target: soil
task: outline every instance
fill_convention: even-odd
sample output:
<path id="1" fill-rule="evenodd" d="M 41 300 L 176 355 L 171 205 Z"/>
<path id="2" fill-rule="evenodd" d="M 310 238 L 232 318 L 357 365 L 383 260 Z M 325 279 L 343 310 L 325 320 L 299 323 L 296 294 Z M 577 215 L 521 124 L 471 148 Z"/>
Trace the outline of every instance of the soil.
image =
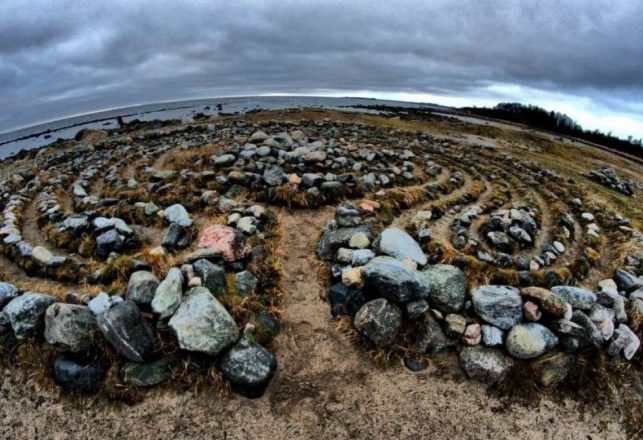
<path id="1" fill-rule="evenodd" d="M 359 438 L 511 439 L 515 438 L 546 439 L 572 439 L 587 438 L 616 439 L 628 438 L 616 414 L 606 407 L 601 413 L 584 408 L 581 402 L 552 400 L 546 396 L 534 407 L 512 404 L 489 393 L 484 386 L 464 379 L 452 352 L 435 359 L 428 369 L 414 374 L 398 363 L 381 369 L 337 329 L 323 298 L 326 289 L 311 260 L 321 227 L 332 214 L 332 207 L 313 211 L 280 211 L 286 294 L 283 303 L 283 328 L 274 345 L 280 368 L 263 399 L 250 400 L 235 395 L 220 397 L 212 393 L 190 394 L 167 390 L 153 390 L 142 402 L 131 406 L 100 401 L 73 400 L 42 388 L 26 371 L 5 370 L 0 387 L 0 438 L 14 439 L 119 438 L 156 439 L 160 438 L 271 439 L 316 438 L 320 439 Z"/>

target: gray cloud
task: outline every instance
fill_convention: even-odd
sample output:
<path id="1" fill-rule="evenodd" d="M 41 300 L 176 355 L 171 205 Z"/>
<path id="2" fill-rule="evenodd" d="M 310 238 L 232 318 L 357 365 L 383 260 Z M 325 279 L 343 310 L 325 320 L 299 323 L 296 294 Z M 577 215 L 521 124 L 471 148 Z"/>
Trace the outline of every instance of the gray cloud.
<path id="1" fill-rule="evenodd" d="M 643 25 L 643 3 L 637 0 L 616 2 L 599 0 L 509 2 L 496 0 L 396 1 L 246 1 L 193 0 L 189 1 L 136 0 L 89 1 L 5 0 L 0 3 L 0 130 L 78 112 L 143 102 L 233 94 L 296 93 L 320 90 L 426 93 L 463 96 L 494 97 L 486 91 L 489 85 L 515 85 L 574 97 L 583 97 L 612 111 L 643 116 Z"/>

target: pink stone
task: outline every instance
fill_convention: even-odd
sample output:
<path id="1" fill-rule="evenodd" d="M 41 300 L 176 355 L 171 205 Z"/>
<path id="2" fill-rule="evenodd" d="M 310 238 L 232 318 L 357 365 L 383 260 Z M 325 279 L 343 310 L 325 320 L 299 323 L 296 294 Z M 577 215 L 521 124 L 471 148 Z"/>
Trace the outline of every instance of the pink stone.
<path id="1" fill-rule="evenodd" d="M 289 183 L 293 185 L 297 185 L 301 184 L 302 180 L 297 174 L 291 174 L 288 178 Z"/>
<path id="2" fill-rule="evenodd" d="M 525 316 L 527 320 L 533 322 L 537 321 L 541 318 L 542 314 L 537 305 L 530 301 L 528 301 L 523 304 L 523 311 Z"/>
<path id="3" fill-rule="evenodd" d="M 372 213 L 376 210 L 379 209 L 380 205 L 378 202 L 368 200 L 360 203 L 359 208 L 365 213 Z"/>
<path id="4" fill-rule="evenodd" d="M 221 253 L 225 261 L 232 262 L 242 259 L 250 255 L 252 251 L 251 247 L 247 244 L 244 236 L 236 230 L 228 226 L 217 225 L 206 228 L 202 233 L 198 245 L 199 248 L 211 248 Z"/>
<path id="5" fill-rule="evenodd" d="M 467 326 L 465 330 L 464 337 L 463 336 L 464 342 L 468 345 L 478 345 L 481 341 L 481 328 L 480 324 L 475 323 Z"/>

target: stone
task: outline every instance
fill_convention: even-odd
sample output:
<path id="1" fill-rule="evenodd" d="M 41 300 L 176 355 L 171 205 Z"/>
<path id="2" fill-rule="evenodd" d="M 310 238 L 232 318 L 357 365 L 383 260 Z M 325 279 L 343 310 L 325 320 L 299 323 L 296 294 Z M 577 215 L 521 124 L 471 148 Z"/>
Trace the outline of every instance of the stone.
<path id="1" fill-rule="evenodd" d="M 264 345 L 275 339 L 281 328 L 279 321 L 274 314 L 271 313 L 264 310 L 260 310 L 255 313 L 251 319 L 251 323 L 255 328 L 254 332 L 252 336 L 255 341 Z"/>
<path id="2" fill-rule="evenodd" d="M 492 385 L 501 381 L 508 373 L 512 365 L 512 361 L 501 350 L 480 346 L 475 346 L 471 347 L 464 347 L 459 356 L 460 362 L 468 377 L 488 385 Z"/>
<path id="3" fill-rule="evenodd" d="M 174 267 L 170 268 L 164 280 L 159 283 L 156 289 L 151 305 L 154 312 L 158 314 L 161 319 L 164 319 L 170 317 L 180 305 L 182 299 L 183 283 L 183 276 L 179 268 Z"/>
<path id="4" fill-rule="evenodd" d="M 358 226 L 362 223 L 361 214 L 358 208 L 352 204 L 348 203 L 344 203 L 337 208 L 335 212 L 335 219 L 339 227 L 353 227 Z"/>
<path id="5" fill-rule="evenodd" d="M 124 357 L 133 362 L 144 362 L 154 349 L 155 345 L 154 334 L 151 328 L 140 312 L 137 306 L 133 301 L 127 300 L 112 305 L 107 311 L 102 314 L 97 316 L 96 321 L 100 330 L 113 347 Z"/>
<path id="6" fill-rule="evenodd" d="M 95 317 L 87 306 L 62 303 L 54 303 L 47 308 L 45 315 L 45 327 L 44 336 L 48 343 L 64 351 L 76 353 L 88 350 L 94 344 L 94 335 L 97 329 Z"/>
<path id="7" fill-rule="evenodd" d="M 536 304 L 530 301 L 523 302 L 523 313 L 527 321 L 534 322 L 539 321 L 542 316 L 541 312 Z"/>
<path id="8" fill-rule="evenodd" d="M 362 266 L 366 264 L 374 258 L 375 258 L 375 253 L 369 249 L 357 249 L 352 253 L 352 257 L 350 263 L 353 266 Z"/>
<path id="9" fill-rule="evenodd" d="M 540 356 L 555 346 L 558 342 L 558 338 L 546 327 L 538 323 L 517 324 L 508 332 L 505 344 L 508 352 L 514 357 L 520 359 L 531 359 Z"/>
<path id="10" fill-rule="evenodd" d="M 620 324 L 614 333 L 614 338 L 608 347 L 608 354 L 611 356 L 615 356 L 621 353 L 626 360 L 631 360 L 640 347 L 640 341 L 637 335 L 625 324 Z"/>
<path id="11" fill-rule="evenodd" d="M 342 271 L 342 282 L 346 285 L 350 287 L 361 287 L 364 281 L 363 271 L 362 267 L 355 267 Z"/>
<path id="12" fill-rule="evenodd" d="M 517 324 L 522 320 L 522 302 L 519 291 L 515 288 L 509 286 L 491 285 L 485 285 L 479 287 L 472 292 L 472 301 L 475 312 L 486 322 L 504 330 L 508 330 Z"/>
<path id="13" fill-rule="evenodd" d="M 104 292 L 100 292 L 97 296 L 93 298 L 88 302 L 88 306 L 91 312 L 96 316 L 101 314 L 111 307 L 112 303 L 110 296 Z"/>
<path id="14" fill-rule="evenodd" d="M 213 295 L 218 295 L 226 292 L 226 286 L 225 271 L 222 267 L 212 263 L 205 259 L 200 259 L 193 263 L 194 274 L 201 279 L 201 285 L 209 290 Z"/>
<path id="15" fill-rule="evenodd" d="M 63 388 L 69 391 L 83 393 L 91 393 L 97 391 L 102 385 L 105 379 L 109 366 L 108 362 L 102 359 L 98 359 L 87 362 L 78 362 L 64 355 L 60 355 L 55 359 L 53 367 L 53 376 L 56 383 Z"/>
<path id="16" fill-rule="evenodd" d="M 262 396 L 270 382 L 276 371 L 277 365 L 277 360 L 268 350 L 260 345 L 253 342 L 247 337 L 243 336 L 227 353 L 223 355 L 217 364 L 218 369 L 222 372 L 223 376 L 229 381 L 233 389 L 243 396 L 251 398 L 257 398 Z"/>
<path id="17" fill-rule="evenodd" d="M 351 239 L 355 234 L 364 233 L 370 241 L 375 236 L 372 230 L 369 226 L 363 225 L 358 226 L 335 229 L 328 228 L 324 233 L 316 249 L 316 252 L 320 259 L 327 261 L 332 260 L 336 252 L 339 248 L 348 246 Z"/>
<path id="18" fill-rule="evenodd" d="M 190 351 L 205 353 L 213 356 L 217 355 L 237 341 L 239 333 L 236 323 L 222 304 L 204 287 L 196 287 L 188 291 L 178 309 L 169 321 L 169 325 L 175 333 L 181 348 Z"/>
<path id="19" fill-rule="evenodd" d="M 405 303 L 405 309 L 406 315 L 409 320 L 416 320 L 429 311 L 430 309 L 429 303 L 425 299 L 421 299 Z"/>
<path id="20" fill-rule="evenodd" d="M 422 322 L 419 325 L 418 337 L 415 345 L 418 350 L 426 354 L 436 354 L 444 350 L 449 347 L 453 346 L 457 343 L 457 339 L 449 339 L 444 333 L 437 320 L 433 317 L 431 313 L 424 313 Z"/>
<path id="21" fill-rule="evenodd" d="M 130 384 L 135 386 L 144 387 L 151 387 L 162 383 L 168 380 L 171 375 L 171 371 L 174 361 L 173 357 L 167 357 L 148 363 L 125 363 L 120 370 L 120 376 L 124 383 Z"/>
<path id="22" fill-rule="evenodd" d="M 152 272 L 146 271 L 135 271 L 130 277 L 126 293 L 126 298 L 129 300 L 141 305 L 149 305 L 154 297 L 159 284 L 157 277 Z"/>
<path id="23" fill-rule="evenodd" d="M 498 231 L 492 231 L 487 233 L 487 237 L 494 247 L 502 251 L 510 251 L 511 247 L 510 242 L 508 236 L 504 232 Z"/>
<path id="24" fill-rule="evenodd" d="M 206 228 L 201 235 L 198 246 L 200 248 L 208 248 L 217 251 L 223 258 L 226 262 L 234 262 L 245 258 L 251 255 L 252 251 L 251 246 L 247 242 L 243 234 L 231 227 L 219 225 Z"/>
<path id="25" fill-rule="evenodd" d="M 558 384 L 564 381 L 571 371 L 575 361 L 575 356 L 568 353 L 559 352 L 544 356 L 531 362 L 532 369 L 535 373 L 536 382 L 543 387 L 550 387 Z"/>
<path id="26" fill-rule="evenodd" d="M 463 316 L 456 314 L 448 314 L 445 318 L 445 333 L 450 337 L 458 337 L 463 335 L 465 331 L 467 323 L 465 318 Z"/>
<path id="27" fill-rule="evenodd" d="M 115 252 L 119 252 L 123 249 L 125 240 L 115 229 L 110 229 L 96 237 L 96 251 L 98 256 L 102 258 L 107 257 L 110 253 Z"/>
<path id="28" fill-rule="evenodd" d="M 263 178 L 266 183 L 271 186 L 276 186 L 281 185 L 285 178 L 284 170 L 280 167 L 275 165 L 271 165 L 266 167 L 263 174 Z"/>
<path id="29" fill-rule="evenodd" d="M 491 347 L 503 345 L 503 331 L 497 327 L 485 324 L 481 325 L 482 338 L 482 342 L 487 346 Z"/>
<path id="30" fill-rule="evenodd" d="M 395 302 L 401 303 L 422 298 L 427 298 L 431 290 L 431 286 L 426 276 L 419 272 L 408 268 L 400 261 L 391 257 L 381 256 L 373 259 L 363 268 L 365 282 L 364 287 L 364 291 L 373 293 L 374 295 L 383 297 Z"/>
<path id="31" fill-rule="evenodd" d="M 530 287 L 523 288 L 519 291 L 523 297 L 528 299 L 537 303 L 542 311 L 553 317 L 560 318 L 565 315 L 566 307 L 565 301 L 547 289 L 532 286 Z"/>
<path id="32" fill-rule="evenodd" d="M 5 305 L 18 296 L 19 292 L 17 288 L 13 284 L 5 282 L 0 282 L 0 310 L 2 310 Z"/>
<path id="33" fill-rule="evenodd" d="M 643 287 L 643 281 L 630 272 L 621 269 L 617 269 L 614 274 L 614 280 L 620 290 L 624 291 L 628 293 L 637 289 Z"/>
<path id="34" fill-rule="evenodd" d="M 400 260 L 408 258 L 414 261 L 421 266 L 426 265 L 427 259 L 419 245 L 409 234 L 402 230 L 394 227 L 389 227 L 382 232 L 375 242 L 373 247 L 376 253 L 390 256 Z"/>
<path id="35" fill-rule="evenodd" d="M 367 248 L 370 244 L 370 240 L 368 236 L 363 232 L 359 232 L 352 236 L 349 241 L 349 247 L 356 249 L 363 249 Z"/>
<path id="36" fill-rule="evenodd" d="M 571 305 L 574 309 L 590 310 L 597 300 L 596 294 L 586 289 L 577 287 L 567 286 L 555 286 L 550 289 L 552 293 Z"/>
<path id="37" fill-rule="evenodd" d="M 164 218 L 170 223 L 175 223 L 184 228 L 188 228 L 192 226 L 193 222 L 191 219 L 189 214 L 183 205 L 179 204 L 174 204 L 164 210 Z"/>
<path id="38" fill-rule="evenodd" d="M 331 286 L 328 296 L 331 306 L 331 311 L 333 316 L 336 317 L 343 315 L 354 316 L 360 308 L 364 305 L 366 301 L 361 290 L 357 289 L 351 288 L 342 283 L 338 283 Z"/>
<path id="39" fill-rule="evenodd" d="M 22 295 L 15 298 L 8 303 L 2 311 L 7 317 L 16 338 L 20 340 L 24 339 L 28 336 L 39 336 L 44 328 L 44 318 L 47 308 L 56 301 L 52 296 L 31 292 L 27 292 Z"/>
<path id="40" fill-rule="evenodd" d="M 459 312 L 464 304 L 467 294 L 468 287 L 466 278 L 463 271 L 455 266 L 442 264 L 436 264 L 426 268 L 422 272 L 428 279 L 431 286 L 429 301 L 432 307 L 444 313 L 455 313 Z"/>
<path id="41" fill-rule="evenodd" d="M 225 166 L 233 163 L 236 161 L 236 157 L 232 154 L 223 154 L 223 155 L 216 157 L 215 155 L 214 160 L 214 164 L 220 166 Z"/>
<path id="42" fill-rule="evenodd" d="M 481 327 L 479 323 L 474 323 L 467 326 L 464 333 L 463 338 L 462 338 L 465 344 L 471 346 L 478 345 L 481 341 Z"/>
<path id="43" fill-rule="evenodd" d="M 53 260 L 53 255 L 48 249 L 41 246 L 35 246 L 32 251 L 32 258 L 35 263 L 43 267 L 46 267 L 50 265 L 52 258 Z"/>
<path id="44" fill-rule="evenodd" d="M 361 307 L 355 316 L 353 324 L 358 331 L 372 342 L 379 347 L 391 345 L 394 341 L 402 324 L 402 314 L 399 308 L 384 298 L 380 298 L 368 302 Z"/>
<path id="45" fill-rule="evenodd" d="M 171 223 L 168 227 L 164 236 L 161 242 L 161 246 L 165 249 L 169 251 L 175 250 L 180 247 L 180 244 L 185 235 L 185 229 L 177 223 Z"/>
<path id="46" fill-rule="evenodd" d="M 245 296 L 254 294 L 256 290 L 258 282 L 257 277 L 253 273 L 248 270 L 244 270 L 244 271 L 236 273 L 235 276 L 236 292 L 241 295 Z"/>
<path id="47" fill-rule="evenodd" d="M 249 140 L 252 143 L 261 143 L 266 140 L 270 138 L 269 137 L 265 132 L 261 131 L 257 131 L 252 134 L 252 135 Z"/>

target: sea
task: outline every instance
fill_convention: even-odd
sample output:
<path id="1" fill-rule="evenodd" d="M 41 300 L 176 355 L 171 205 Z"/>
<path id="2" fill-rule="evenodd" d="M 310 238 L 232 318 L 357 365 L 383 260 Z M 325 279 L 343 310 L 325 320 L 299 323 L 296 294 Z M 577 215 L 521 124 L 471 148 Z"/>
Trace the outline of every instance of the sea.
<path id="1" fill-rule="evenodd" d="M 121 117 L 125 123 L 137 119 L 141 121 L 185 119 L 199 113 L 210 116 L 238 114 L 261 110 L 278 110 L 302 108 L 317 108 L 376 113 L 381 111 L 366 106 L 402 107 L 409 108 L 424 108 L 439 111 L 449 110 L 450 108 L 434 104 L 347 97 L 273 96 L 253 97 L 214 98 L 156 103 L 106 110 L 60 119 L 10 131 L 0 132 L 0 160 L 7 158 L 21 151 L 39 148 L 61 139 L 72 139 L 81 129 L 109 129 L 118 127 L 117 118 Z"/>

